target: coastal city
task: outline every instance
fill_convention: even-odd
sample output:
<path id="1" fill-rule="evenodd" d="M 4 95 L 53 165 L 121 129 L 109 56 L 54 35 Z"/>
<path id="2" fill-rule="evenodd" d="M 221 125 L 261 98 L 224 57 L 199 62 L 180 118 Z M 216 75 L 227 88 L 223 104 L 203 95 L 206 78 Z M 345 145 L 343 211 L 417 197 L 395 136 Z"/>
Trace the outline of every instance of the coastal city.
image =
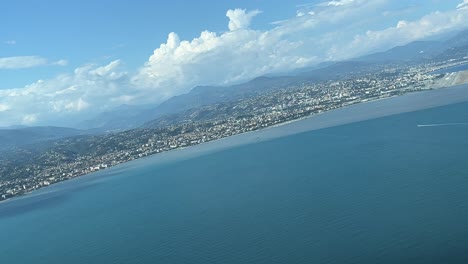
<path id="1" fill-rule="evenodd" d="M 0 160 L 0 201 L 27 193 L 52 184 L 112 167 L 122 163 L 163 152 L 199 144 L 247 132 L 261 129 L 353 104 L 400 95 L 411 92 L 445 87 L 458 84 L 463 81 L 454 81 L 454 74 L 433 74 L 437 70 L 467 63 L 468 58 L 414 66 L 392 67 L 372 73 L 354 77 L 320 82 L 306 82 L 299 85 L 290 86 L 250 98 L 204 106 L 181 113 L 176 122 L 167 117 L 148 123 L 143 127 L 122 132 L 92 136 L 79 136 L 56 140 L 40 150 L 18 149 L 8 159 Z"/>
<path id="2" fill-rule="evenodd" d="M 231 1 L 93 0 L 59 1 L 15 0 L 2 2 L 0 53 L 0 264 L 196 264 L 200 263 L 241 264 L 394 264 L 468 264 L 468 8 L 468 0 L 359 0 Z"/>

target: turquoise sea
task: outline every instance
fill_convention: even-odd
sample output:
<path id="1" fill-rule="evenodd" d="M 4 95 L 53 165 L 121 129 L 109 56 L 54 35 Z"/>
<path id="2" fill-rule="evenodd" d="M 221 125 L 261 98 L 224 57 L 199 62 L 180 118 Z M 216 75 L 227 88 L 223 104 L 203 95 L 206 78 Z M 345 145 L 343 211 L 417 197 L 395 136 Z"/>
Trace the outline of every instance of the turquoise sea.
<path id="1" fill-rule="evenodd" d="M 69 263 L 166 263 L 269 263 L 468 263 L 468 101 L 449 105 L 362 121 L 277 137 L 264 136 L 276 130 L 267 130 L 245 136 L 248 144 L 228 144 L 221 141 L 147 158 L 74 180 L 58 184 L 23 197 L 0 204 L 0 263 Z M 380 111 L 376 105 L 367 107 L 367 112 Z M 278 131 L 291 130 L 294 126 L 279 127 Z M 411 100 L 403 99 L 400 107 Z"/>

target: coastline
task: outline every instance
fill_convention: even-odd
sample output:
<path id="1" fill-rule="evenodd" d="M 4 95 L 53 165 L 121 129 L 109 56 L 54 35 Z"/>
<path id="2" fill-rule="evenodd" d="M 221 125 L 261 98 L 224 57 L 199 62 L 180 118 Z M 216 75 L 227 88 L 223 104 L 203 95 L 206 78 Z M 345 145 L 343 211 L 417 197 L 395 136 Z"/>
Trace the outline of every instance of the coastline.
<path id="1" fill-rule="evenodd" d="M 373 119 L 404 113 L 464 102 L 468 101 L 468 84 L 458 85 L 408 93 L 401 95 L 375 99 L 364 102 L 358 102 L 327 111 L 274 125 L 257 130 L 239 134 L 206 142 L 192 146 L 179 148 L 122 163 L 100 171 L 90 173 L 68 180 L 56 183 L 25 194 L 0 201 L 0 204 L 37 196 L 66 188 L 77 183 L 91 184 L 105 176 L 113 176 L 121 171 L 145 164 L 149 161 L 153 164 L 161 164 L 182 159 L 188 159 L 199 156 L 212 153 L 226 149 L 258 142 L 268 141 L 273 139 L 306 132 Z"/>

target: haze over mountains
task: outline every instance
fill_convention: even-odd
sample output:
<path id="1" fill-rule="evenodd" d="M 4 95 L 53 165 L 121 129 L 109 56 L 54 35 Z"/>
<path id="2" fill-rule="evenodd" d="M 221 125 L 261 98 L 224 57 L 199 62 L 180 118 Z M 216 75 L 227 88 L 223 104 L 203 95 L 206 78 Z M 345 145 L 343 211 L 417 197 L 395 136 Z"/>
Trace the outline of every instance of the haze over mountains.
<path id="1" fill-rule="evenodd" d="M 382 52 L 375 53 L 357 58 L 353 60 L 341 62 L 325 62 L 315 68 L 298 69 L 286 76 L 258 77 L 248 82 L 229 86 L 197 86 L 188 93 L 173 97 L 155 107 L 124 106 L 125 111 L 118 107 L 115 111 L 100 114 L 95 118 L 79 123 L 78 127 L 83 129 L 98 128 L 106 130 L 119 130 L 133 128 L 140 126 L 144 123 L 165 115 L 177 113 L 188 109 L 210 104 L 235 100 L 257 95 L 263 92 L 279 89 L 309 81 L 319 81 L 342 78 L 373 71 L 386 67 L 390 64 L 397 64 L 420 63 L 426 61 L 459 58 L 460 54 L 468 54 L 468 30 L 465 30 L 448 39 L 437 41 L 417 41 Z"/>
<path id="2" fill-rule="evenodd" d="M 16 127 L 6 128 L 0 129 L 0 150 L 16 146 L 22 146 L 30 144 L 72 136 L 90 134 L 92 131 L 85 131 L 77 129 L 71 128 L 60 127 L 46 126 L 40 127 Z"/>
<path id="3" fill-rule="evenodd" d="M 197 86 L 188 93 L 173 97 L 158 105 L 143 105 L 139 106 L 123 105 L 111 111 L 98 114 L 94 117 L 78 124 L 73 128 L 51 127 L 17 127 L 6 129 L 0 129 L 0 149 L 13 146 L 18 146 L 66 137 L 100 132 L 119 131 L 139 127 L 146 123 L 162 117 L 206 105 L 243 99 L 255 96 L 259 94 L 309 82 L 344 78 L 374 71 L 393 65 L 408 65 L 440 60 L 447 60 L 453 58 L 462 58 L 468 54 L 468 30 L 465 30 L 445 40 L 435 41 L 415 41 L 403 46 L 398 46 L 386 51 L 371 54 L 347 61 L 339 62 L 326 62 L 316 66 L 303 69 L 298 69 L 283 76 L 261 76 L 245 83 L 228 86 Z"/>
<path id="4" fill-rule="evenodd" d="M 468 49 L 468 30 L 465 30 L 448 39 L 443 41 L 415 41 L 403 46 L 398 46 L 383 52 L 379 52 L 357 58 L 356 61 L 379 62 L 420 62 L 437 59 L 443 59 L 445 53 L 447 52 L 449 56 L 456 58 L 458 56 L 451 51 L 457 49 L 463 50 L 466 52 Z"/>

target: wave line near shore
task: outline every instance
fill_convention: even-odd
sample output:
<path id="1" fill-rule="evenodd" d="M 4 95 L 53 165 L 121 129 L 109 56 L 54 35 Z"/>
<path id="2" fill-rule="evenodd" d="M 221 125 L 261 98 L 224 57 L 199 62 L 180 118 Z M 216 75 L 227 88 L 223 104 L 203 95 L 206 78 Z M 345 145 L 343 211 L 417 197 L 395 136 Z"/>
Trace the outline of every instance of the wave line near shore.
<path id="1" fill-rule="evenodd" d="M 464 125 L 468 125 L 468 123 L 437 123 L 435 124 L 418 124 L 417 127 L 429 127 L 446 126 L 451 126 Z"/>

